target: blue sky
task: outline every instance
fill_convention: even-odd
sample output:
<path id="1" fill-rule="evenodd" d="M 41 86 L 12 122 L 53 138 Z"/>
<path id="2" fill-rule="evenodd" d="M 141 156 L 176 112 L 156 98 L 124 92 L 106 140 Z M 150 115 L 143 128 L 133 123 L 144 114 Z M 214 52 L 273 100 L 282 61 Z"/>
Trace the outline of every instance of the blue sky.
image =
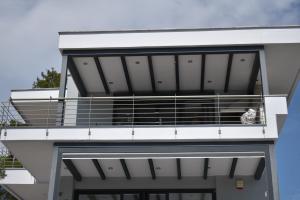
<path id="1" fill-rule="evenodd" d="M 299 173 L 300 165 L 300 130 L 300 86 L 298 86 L 291 103 L 289 107 L 289 112 L 288 117 L 282 130 L 280 137 L 276 146 L 277 161 L 278 165 L 278 170 L 280 191 L 280 195 L 282 200 L 300 200 L 300 171 Z"/>
<path id="2" fill-rule="evenodd" d="M 41 72 L 48 68 L 53 67 L 59 70 L 61 61 L 58 49 L 58 31 L 84 30 L 105 30 L 138 29 L 182 28 L 253 26 L 292 25 L 300 25 L 300 0 L 177 0 L 72 0 L 0 0 L 0 100 L 7 100 L 11 89 L 31 88 L 32 83 Z M 299 86 L 289 109 L 289 115 L 281 134 L 276 148 L 277 154 L 280 188 L 282 200 L 300 200 L 300 146 L 300 136 L 300 88 Z"/>

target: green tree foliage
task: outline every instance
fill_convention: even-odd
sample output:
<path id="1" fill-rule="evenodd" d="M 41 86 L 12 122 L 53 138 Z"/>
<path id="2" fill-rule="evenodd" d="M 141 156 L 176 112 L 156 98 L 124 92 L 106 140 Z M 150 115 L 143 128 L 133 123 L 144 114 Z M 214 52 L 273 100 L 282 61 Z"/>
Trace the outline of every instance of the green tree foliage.
<path id="1" fill-rule="evenodd" d="M 59 87 L 60 81 L 60 73 L 59 73 L 53 68 L 50 69 L 52 70 L 47 70 L 46 73 L 42 72 L 41 75 L 41 77 L 37 77 L 36 81 L 34 81 L 33 86 L 33 88 L 55 88 Z"/>
<path id="2" fill-rule="evenodd" d="M 0 200 L 17 200 L 15 198 L 2 187 L 0 185 Z"/>
<path id="3" fill-rule="evenodd" d="M 5 161 L 6 155 L 1 155 L 0 158 L 0 179 L 2 179 L 6 177 L 5 168 Z"/>

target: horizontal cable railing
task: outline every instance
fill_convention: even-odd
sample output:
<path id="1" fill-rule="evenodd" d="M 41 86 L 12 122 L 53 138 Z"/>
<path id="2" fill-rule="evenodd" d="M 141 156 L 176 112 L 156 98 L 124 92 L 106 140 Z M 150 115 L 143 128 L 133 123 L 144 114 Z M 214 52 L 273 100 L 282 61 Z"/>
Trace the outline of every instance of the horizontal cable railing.
<path id="1" fill-rule="evenodd" d="M 44 128 L 72 126 L 90 127 L 105 126 L 171 126 L 204 125 L 265 125 L 264 102 L 264 98 L 259 95 L 208 95 L 206 96 L 143 96 L 111 97 L 94 97 L 43 99 L 20 99 L 2 103 L 0 112 L 0 124 L 2 128 L 17 127 L 39 127 Z"/>
<path id="2" fill-rule="evenodd" d="M 0 150 L 0 165 L 2 169 L 20 169 L 24 168 L 21 162 L 14 156 L 4 147 L 1 147 Z"/>

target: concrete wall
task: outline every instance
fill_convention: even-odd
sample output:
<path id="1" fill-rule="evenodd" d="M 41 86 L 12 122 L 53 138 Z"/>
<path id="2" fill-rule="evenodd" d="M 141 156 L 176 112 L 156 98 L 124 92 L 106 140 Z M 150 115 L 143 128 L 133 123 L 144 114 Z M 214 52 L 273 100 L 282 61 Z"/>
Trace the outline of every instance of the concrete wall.
<path id="1" fill-rule="evenodd" d="M 270 198 L 268 198 L 267 189 L 267 182 L 265 176 L 264 176 L 258 181 L 253 179 L 255 178 L 251 177 L 239 177 L 244 180 L 245 185 L 244 189 L 236 189 L 235 184 L 236 178 L 234 179 L 230 179 L 227 177 L 216 177 L 216 184 L 217 200 L 266 200 Z"/>

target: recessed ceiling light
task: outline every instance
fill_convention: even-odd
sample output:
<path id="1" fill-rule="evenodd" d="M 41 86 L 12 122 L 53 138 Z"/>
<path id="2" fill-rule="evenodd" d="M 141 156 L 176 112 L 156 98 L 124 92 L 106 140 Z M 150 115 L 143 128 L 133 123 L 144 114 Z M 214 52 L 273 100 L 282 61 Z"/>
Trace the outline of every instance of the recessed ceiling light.
<path id="1" fill-rule="evenodd" d="M 159 167 L 155 167 L 156 170 L 160 170 L 162 169 L 158 166 Z"/>
<path id="2" fill-rule="evenodd" d="M 108 83 L 112 85 L 113 84 L 115 84 L 111 81 L 109 82 Z"/>
<path id="3" fill-rule="evenodd" d="M 113 170 L 113 167 L 110 166 L 109 168 L 108 166 L 108 170 Z"/>
<path id="4" fill-rule="evenodd" d="M 247 59 L 244 58 L 241 58 L 240 61 L 243 62 Z"/>
<path id="5" fill-rule="evenodd" d="M 83 65 L 86 65 L 84 66 L 88 65 L 88 62 L 83 62 Z"/>
<path id="6" fill-rule="evenodd" d="M 162 81 L 158 81 L 157 80 L 158 84 L 162 84 Z"/>
<path id="7" fill-rule="evenodd" d="M 193 61 L 192 60 L 188 60 L 188 63 L 192 63 Z"/>
<path id="8" fill-rule="evenodd" d="M 214 82 L 211 80 L 206 81 L 209 83 L 210 83 Z"/>
<path id="9" fill-rule="evenodd" d="M 140 61 L 136 61 L 135 64 L 140 64 Z"/>

